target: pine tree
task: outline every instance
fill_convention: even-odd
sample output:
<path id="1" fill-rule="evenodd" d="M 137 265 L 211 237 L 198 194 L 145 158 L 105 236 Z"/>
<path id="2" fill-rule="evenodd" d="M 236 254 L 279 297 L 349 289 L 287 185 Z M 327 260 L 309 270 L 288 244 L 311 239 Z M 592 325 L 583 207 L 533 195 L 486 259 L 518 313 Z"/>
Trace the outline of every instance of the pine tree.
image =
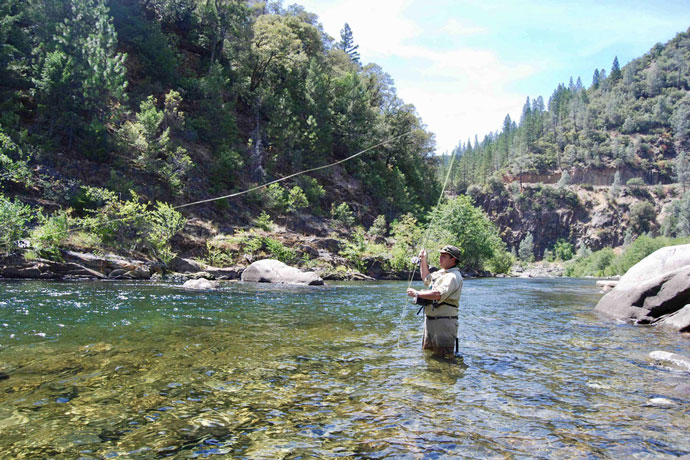
<path id="1" fill-rule="evenodd" d="M 592 86 L 595 90 L 596 89 L 599 87 L 600 82 L 600 78 L 599 69 L 595 69 L 593 76 L 592 82 Z"/>
<path id="2" fill-rule="evenodd" d="M 343 28 L 340 32 L 341 40 L 338 45 L 340 49 L 341 49 L 350 56 L 351 60 L 357 63 L 360 63 L 360 56 L 358 52 L 359 45 L 354 45 L 353 35 L 352 31 L 348 23 L 345 23 Z"/>
<path id="3" fill-rule="evenodd" d="M 67 17 L 56 25 L 56 33 L 46 47 L 38 49 L 38 75 L 34 80 L 39 111 L 48 122 L 50 136 L 56 130 L 66 135 L 67 147 L 71 148 L 76 136 L 92 138 L 91 144 L 105 142 L 106 136 L 105 124 L 117 115 L 117 108 L 124 102 L 127 83 L 124 62 L 127 55 L 116 52 L 117 36 L 104 0 L 69 0 Z"/>
<path id="4" fill-rule="evenodd" d="M 616 56 L 613 61 L 611 70 L 610 75 L 610 79 L 614 82 L 615 82 L 622 78 L 622 75 L 619 63 L 617 56 Z"/>

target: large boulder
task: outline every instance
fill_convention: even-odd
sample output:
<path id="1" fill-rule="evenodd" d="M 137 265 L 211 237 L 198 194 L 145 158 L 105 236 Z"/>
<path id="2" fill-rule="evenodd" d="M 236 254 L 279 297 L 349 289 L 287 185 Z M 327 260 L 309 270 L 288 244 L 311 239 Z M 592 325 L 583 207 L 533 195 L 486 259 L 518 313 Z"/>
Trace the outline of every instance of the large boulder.
<path id="1" fill-rule="evenodd" d="M 323 279 L 313 272 L 303 272 L 297 268 L 291 267 L 277 260 L 269 259 L 263 259 L 253 263 L 242 272 L 241 281 L 252 282 L 261 282 L 290 284 L 313 285 L 324 285 Z"/>
<path id="2" fill-rule="evenodd" d="M 685 306 L 690 304 L 690 244 L 661 248 L 629 269 L 614 288 L 600 299 L 595 310 L 616 318 L 640 324 L 662 324 L 667 327 L 680 332 L 690 332 L 690 315 Z"/>

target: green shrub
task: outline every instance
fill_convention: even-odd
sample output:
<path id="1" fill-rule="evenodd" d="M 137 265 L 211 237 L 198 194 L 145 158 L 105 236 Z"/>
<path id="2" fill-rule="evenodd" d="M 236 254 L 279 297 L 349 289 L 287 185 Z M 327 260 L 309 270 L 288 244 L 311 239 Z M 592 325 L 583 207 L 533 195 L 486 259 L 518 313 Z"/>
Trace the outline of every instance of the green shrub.
<path id="1" fill-rule="evenodd" d="M 435 242 L 438 247 L 448 244 L 456 245 L 461 251 L 459 266 L 470 269 L 486 269 L 491 265 L 495 267 L 502 267 L 507 262 L 504 255 L 505 245 L 499 236 L 498 230 L 482 210 L 472 205 L 470 198 L 463 195 L 447 201 L 436 208 L 429 214 L 430 228 L 430 240 Z"/>
<path id="2" fill-rule="evenodd" d="M 11 200 L 0 194 L 0 250 L 7 253 L 11 252 L 19 246 L 21 239 L 26 237 L 28 232 L 28 224 L 32 217 L 32 211 L 30 206 Z"/>
<path id="3" fill-rule="evenodd" d="M 296 260 L 296 255 L 295 251 L 291 249 L 286 247 L 279 241 L 269 237 L 265 237 L 267 238 L 263 238 L 262 242 L 267 254 L 272 256 L 283 263 L 290 264 Z"/>
<path id="4" fill-rule="evenodd" d="M 31 245 L 38 255 L 45 258 L 53 260 L 61 260 L 60 247 L 63 245 L 69 234 L 71 221 L 69 211 L 59 211 L 49 217 L 39 214 L 39 225 L 31 231 Z"/>
<path id="5" fill-rule="evenodd" d="M 387 227 L 386 220 L 384 215 L 378 215 L 368 230 L 368 234 L 373 237 L 385 237 L 387 233 Z"/>
<path id="6" fill-rule="evenodd" d="M 165 105 L 163 110 L 157 110 L 154 96 L 150 96 L 140 104 L 140 111 L 136 115 L 136 122 L 127 121 L 121 128 L 119 134 L 120 139 L 124 146 L 136 154 L 134 161 L 136 166 L 158 175 L 166 182 L 174 193 L 181 193 L 183 189 L 183 178 L 193 166 L 191 159 L 184 148 L 174 144 L 171 139 L 171 130 L 174 126 L 179 129 L 184 125 L 184 115 L 178 108 L 181 101 L 180 95 L 175 91 L 170 91 L 165 97 Z"/>
<path id="7" fill-rule="evenodd" d="M 422 230 L 414 216 L 408 213 L 400 217 L 400 220 L 394 220 L 391 225 L 391 233 L 394 243 L 390 251 L 391 258 L 386 268 L 397 271 L 404 271 L 411 270 L 413 266 L 411 258 L 418 255 L 414 252 L 420 249 L 416 246 L 421 244 Z"/>
<path id="8" fill-rule="evenodd" d="M 553 254 L 556 260 L 567 261 L 573 258 L 574 252 L 574 248 L 572 244 L 563 239 L 558 239 L 553 249 Z"/>
<path id="9" fill-rule="evenodd" d="M 288 204 L 285 194 L 285 190 L 278 183 L 274 183 L 263 189 L 264 207 L 278 214 L 283 214 L 287 210 Z"/>
<path id="10" fill-rule="evenodd" d="M 70 200 L 70 205 L 78 215 L 85 215 L 85 210 L 92 210 L 100 208 L 108 203 L 117 199 L 117 195 L 113 192 L 104 188 L 88 186 L 81 186 L 76 193 Z"/>
<path id="11" fill-rule="evenodd" d="M 633 230 L 638 234 L 649 232 L 651 230 L 652 226 L 656 219 L 656 213 L 654 205 L 646 200 L 633 204 L 630 210 L 630 223 Z"/>
<path id="12" fill-rule="evenodd" d="M 262 211 L 256 221 L 256 226 L 261 229 L 267 231 L 272 231 L 274 224 L 269 215 L 264 211 Z"/>
<path id="13" fill-rule="evenodd" d="M 32 175 L 28 163 L 28 157 L 16 143 L 6 134 L 0 129 L 0 185 L 6 181 L 11 181 L 17 183 L 26 185 L 30 183 Z"/>
<path id="14" fill-rule="evenodd" d="M 353 213 L 350 207 L 347 203 L 344 202 L 337 206 L 333 202 L 331 209 L 331 217 L 338 223 L 344 227 L 347 228 L 351 227 L 354 224 L 355 220 Z"/>
<path id="15" fill-rule="evenodd" d="M 303 175 L 298 178 L 298 182 L 307 198 L 308 202 L 311 207 L 312 211 L 316 211 L 317 214 L 321 212 L 320 203 L 326 193 L 324 188 L 319 184 L 317 180 L 309 176 Z"/>
<path id="16" fill-rule="evenodd" d="M 287 200 L 287 212 L 293 212 L 305 208 L 309 206 L 309 202 L 302 188 L 298 186 L 294 186 L 289 192 Z"/>
<path id="17" fill-rule="evenodd" d="M 155 208 L 147 213 L 145 220 L 149 227 L 146 233 L 146 239 L 153 254 L 155 256 L 164 263 L 168 263 L 177 255 L 172 250 L 170 244 L 170 240 L 186 226 L 186 219 L 177 211 L 167 203 L 157 202 Z"/>

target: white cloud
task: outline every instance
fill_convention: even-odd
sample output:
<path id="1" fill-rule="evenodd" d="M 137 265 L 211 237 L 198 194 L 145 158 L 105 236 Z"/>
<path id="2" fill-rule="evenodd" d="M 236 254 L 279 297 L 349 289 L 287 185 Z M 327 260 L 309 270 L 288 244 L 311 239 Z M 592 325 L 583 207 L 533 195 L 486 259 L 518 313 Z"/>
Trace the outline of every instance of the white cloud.
<path id="1" fill-rule="evenodd" d="M 351 26 L 363 62 L 376 62 L 393 77 L 400 97 L 407 103 L 413 104 L 429 130 L 435 134 L 439 153 L 452 150 L 457 144 L 477 135 L 481 137 L 500 128 L 506 113 L 516 117 L 524 103 L 524 95 L 511 92 L 508 87 L 511 82 L 529 76 L 538 69 L 535 65 L 510 65 L 504 62 L 492 50 L 464 47 L 447 49 L 431 48 L 420 44 L 425 35 L 441 31 L 444 35 L 463 36 L 487 33 L 486 29 L 456 18 L 440 18 L 444 22 L 434 31 L 424 30 L 415 19 L 409 18 L 412 0 L 388 0 L 384 2 L 371 0 L 329 1 L 308 0 L 300 3 L 309 11 L 316 13 L 325 30 L 337 40 L 345 21 Z"/>
<path id="2" fill-rule="evenodd" d="M 464 21 L 461 21 L 455 18 L 450 18 L 446 23 L 441 30 L 448 35 L 453 36 L 466 36 L 483 34 L 487 33 L 488 29 L 484 27 L 477 26 Z"/>

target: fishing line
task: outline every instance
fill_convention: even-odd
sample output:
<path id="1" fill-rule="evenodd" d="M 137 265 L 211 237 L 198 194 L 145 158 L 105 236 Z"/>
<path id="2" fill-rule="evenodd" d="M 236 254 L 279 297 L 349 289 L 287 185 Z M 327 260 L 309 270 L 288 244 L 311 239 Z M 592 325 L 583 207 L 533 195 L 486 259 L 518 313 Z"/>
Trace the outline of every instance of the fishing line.
<path id="1" fill-rule="evenodd" d="M 248 189 L 243 191 L 217 197 L 192 202 L 172 207 L 174 209 L 179 209 L 191 206 L 220 200 L 235 197 L 246 194 L 295 177 L 308 173 L 332 167 L 336 165 L 344 163 L 378 147 L 402 138 L 412 133 L 415 129 L 411 129 L 406 132 L 378 143 L 341 160 L 317 167 L 301 171 Z M 62 231 L 41 235 L 45 238 L 65 234 L 65 235 L 78 230 L 82 230 L 89 227 L 89 223 L 84 223 Z M 136 219 L 141 216 L 129 216 L 127 217 L 112 219 L 99 223 L 101 227 L 114 223 L 132 219 Z M 21 245 L 24 241 L 20 240 L 13 243 Z"/>
<path id="2" fill-rule="evenodd" d="M 174 209 L 177 209 L 190 206 L 239 196 L 292 178 L 304 174 L 332 167 L 355 158 L 369 151 L 410 134 L 414 130 L 410 130 L 405 133 L 388 139 L 368 148 L 354 154 L 344 159 L 325 165 L 301 171 L 251 188 L 240 192 L 203 200 L 193 202 L 181 205 L 175 206 Z"/>
<path id="3" fill-rule="evenodd" d="M 436 205 L 431 209 L 436 209 L 439 207 L 445 193 L 445 192 L 456 155 L 457 150 L 454 150 L 451 158 L 445 180 Z M 420 245 L 416 246 L 417 252 L 416 250 L 417 255 L 425 246 L 428 240 L 431 231 L 436 221 L 440 217 L 436 213 L 428 226 Z M 400 348 L 400 340 L 405 316 L 406 316 L 408 300 L 406 299 L 402 306 L 398 326 L 397 347 Z M 406 291 L 411 287 L 417 268 L 417 264 L 415 263 L 408 278 L 408 285 Z"/>

